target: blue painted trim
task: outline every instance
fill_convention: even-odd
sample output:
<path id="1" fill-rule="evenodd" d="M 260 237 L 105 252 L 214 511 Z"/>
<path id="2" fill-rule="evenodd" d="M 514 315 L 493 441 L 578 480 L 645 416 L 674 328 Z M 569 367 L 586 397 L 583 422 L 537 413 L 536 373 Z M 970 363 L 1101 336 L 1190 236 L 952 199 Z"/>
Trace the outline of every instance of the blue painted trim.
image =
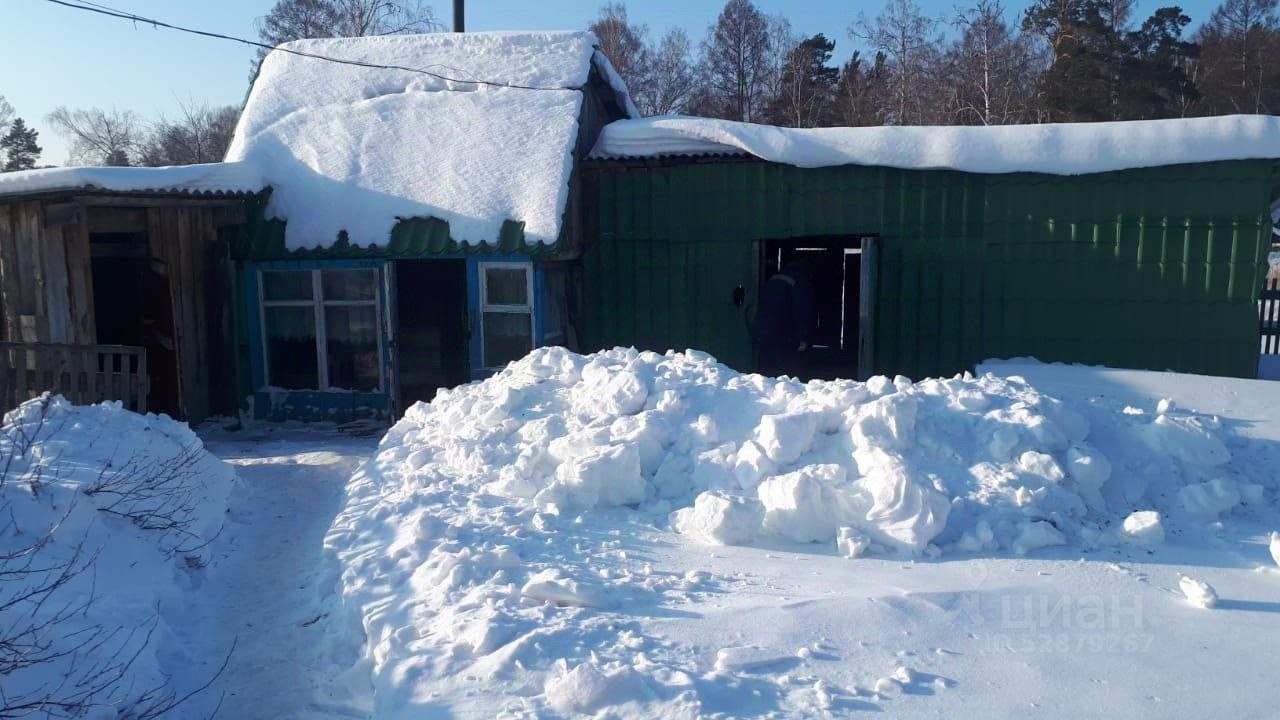
<path id="1" fill-rule="evenodd" d="M 466 279 L 469 357 L 470 375 L 473 380 L 487 378 L 491 373 L 484 368 L 482 362 L 482 339 L 480 323 L 481 319 L 479 289 L 479 269 L 480 259 L 473 257 L 466 259 Z"/>

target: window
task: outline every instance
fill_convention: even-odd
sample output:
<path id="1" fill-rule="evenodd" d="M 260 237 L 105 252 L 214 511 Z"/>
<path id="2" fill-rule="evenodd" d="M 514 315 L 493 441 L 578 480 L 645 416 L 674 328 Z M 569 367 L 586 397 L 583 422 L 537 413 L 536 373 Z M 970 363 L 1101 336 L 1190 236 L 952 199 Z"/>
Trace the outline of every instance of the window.
<path id="1" fill-rule="evenodd" d="M 286 389 L 335 389 L 375 391 L 382 387 L 382 371 L 378 293 L 378 270 L 373 267 L 305 270 L 265 270 L 260 273 L 263 333 L 268 386 Z"/>
<path id="2" fill-rule="evenodd" d="M 533 347 L 533 319 L 532 266 L 527 263 L 494 263 L 480 263 L 482 362 L 485 367 L 498 368 L 527 354 Z"/>

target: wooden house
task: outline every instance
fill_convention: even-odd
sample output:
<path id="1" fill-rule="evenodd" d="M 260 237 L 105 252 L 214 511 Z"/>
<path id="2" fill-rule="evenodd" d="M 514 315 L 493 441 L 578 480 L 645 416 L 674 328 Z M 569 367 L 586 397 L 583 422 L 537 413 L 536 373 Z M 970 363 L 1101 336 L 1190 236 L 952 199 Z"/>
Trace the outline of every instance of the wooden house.
<path id="1" fill-rule="evenodd" d="M 0 404 L 7 408 L 47 390 L 60 393 L 77 402 L 120 400 L 133 409 L 154 411 L 197 422 L 215 412 L 234 412 L 236 403 L 227 380 L 232 374 L 228 294 L 232 269 L 224 229 L 242 222 L 245 198 L 258 189 L 256 178 L 244 177 L 234 165 L 163 169 L 122 168 L 52 169 L 0 175 Z"/>

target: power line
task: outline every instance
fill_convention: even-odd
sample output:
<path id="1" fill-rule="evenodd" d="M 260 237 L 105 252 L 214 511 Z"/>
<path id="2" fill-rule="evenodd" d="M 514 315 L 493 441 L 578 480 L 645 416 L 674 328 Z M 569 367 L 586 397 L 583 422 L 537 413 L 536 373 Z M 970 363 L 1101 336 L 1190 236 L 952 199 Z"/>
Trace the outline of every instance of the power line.
<path id="1" fill-rule="evenodd" d="M 386 65 L 340 58 L 283 47 L 277 47 L 244 38 L 199 29 L 180 26 L 118 10 L 87 0 L 72 2 L 65 0 L 45 0 L 57 5 L 139 23 L 205 37 L 235 42 L 254 47 L 324 61 L 372 69 L 392 70 L 425 75 L 450 83 L 466 83 L 514 89 L 535 90 L 564 90 L 576 88 L 556 87 L 540 87 L 477 79 L 469 80 L 454 78 L 420 68 L 395 65 Z"/>

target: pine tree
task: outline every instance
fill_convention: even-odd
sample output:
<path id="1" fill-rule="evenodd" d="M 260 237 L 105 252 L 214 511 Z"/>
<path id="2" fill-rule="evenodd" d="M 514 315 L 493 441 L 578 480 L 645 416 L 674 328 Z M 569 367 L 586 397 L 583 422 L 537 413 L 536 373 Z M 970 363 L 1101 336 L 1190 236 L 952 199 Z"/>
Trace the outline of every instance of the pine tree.
<path id="1" fill-rule="evenodd" d="M 28 128 L 24 120 L 20 117 L 13 120 L 8 131 L 0 141 L 0 149 L 4 150 L 7 159 L 3 167 L 4 172 L 32 169 L 36 167 L 36 163 L 42 150 L 37 144 L 38 132 L 32 128 Z"/>
<path id="2" fill-rule="evenodd" d="M 792 127 L 817 127 L 830 123 L 836 87 L 840 72 L 838 68 L 829 65 L 835 44 L 821 33 L 802 41 L 789 51 L 786 61 L 781 69 L 777 95 L 770 102 L 766 109 L 766 120 L 777 125 Z"/>

